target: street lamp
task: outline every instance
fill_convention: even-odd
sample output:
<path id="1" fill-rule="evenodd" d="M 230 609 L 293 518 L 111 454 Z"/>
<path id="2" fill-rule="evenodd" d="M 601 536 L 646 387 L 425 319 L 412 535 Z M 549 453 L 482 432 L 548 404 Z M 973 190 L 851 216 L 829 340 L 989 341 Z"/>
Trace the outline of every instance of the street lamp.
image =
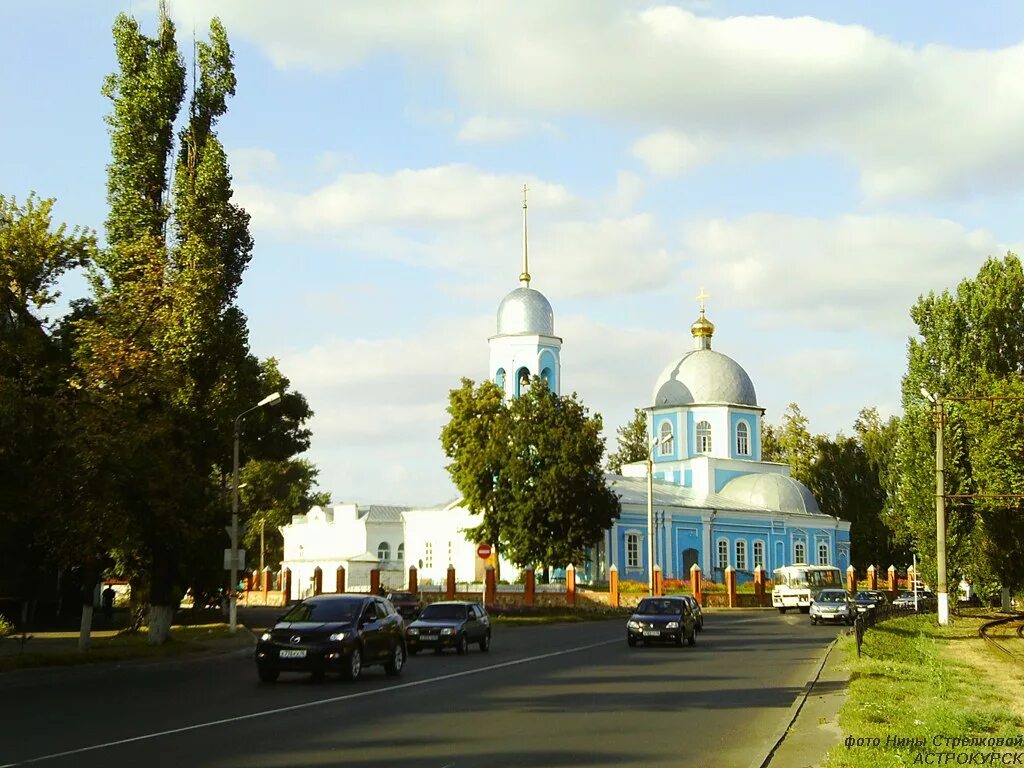
<path id="1" fill-rule="evenodd" d="M 650 442 L 647 454 L 647 515 L 648 549 L 649 594 L 654 596 L 654 578 L 655 556 L 654 527 L 653 500 L 653 452 L 656 446 L 668 442 L 672 437 L 667 435 L 663 438 L 656 438 Z"/>
<path id="2" fill-rule="evenodd" d="M 920 392 L 932 405 L 936 436 L 935 453 L 936 515 L 936 564 L 937 572 L 938 624 L 947 625 L 949 621 L 949 614 L 946 567 L 946 532 L 944 478 L 944 417 L 943 404 L 940 397 L 931 393 L 922 386 Z"/>
<path id="3" fill-rule="evenodd" d="M 262 407 L 277 404 L 282 400 L 281 392 L 274 392 L 261 400 L 254 406 L 242 412 L 234 420 L 233 466 L 232 497 L 232 519 L 230 533 L 231 542 L 230 565 L 230 574 L 229 633 L 235 633 L 237 628 L 237 591 L 239 550 L 238 546 L 239 540 L 238 514 L 239 502 L 239 451 L 241 420 L 246 415 Z"/>

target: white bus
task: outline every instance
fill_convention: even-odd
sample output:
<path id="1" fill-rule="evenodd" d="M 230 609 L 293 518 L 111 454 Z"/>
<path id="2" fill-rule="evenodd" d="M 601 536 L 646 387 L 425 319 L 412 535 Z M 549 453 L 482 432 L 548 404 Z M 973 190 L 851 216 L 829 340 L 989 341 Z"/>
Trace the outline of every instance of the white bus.
<path id="1" fill-rule="evenodd" d="M 842 574 L 839 568 L 833 566 L 797 564 L 776 569 L 773 574 L 772 604 L 783 614 L 790 608 L 798 608 L 803 612 L 809 611 L 811 598 L 824 588 L 843 588 Z"/>

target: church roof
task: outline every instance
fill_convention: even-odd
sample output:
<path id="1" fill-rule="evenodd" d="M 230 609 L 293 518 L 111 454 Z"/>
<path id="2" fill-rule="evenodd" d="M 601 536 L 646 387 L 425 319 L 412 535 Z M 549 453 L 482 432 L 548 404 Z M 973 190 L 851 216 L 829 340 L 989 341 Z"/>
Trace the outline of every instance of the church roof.
<path id="1" fill-rule="evenodd" d="M 653 392 L 653 404 L 655 408 L 710 404 L 726 404 L 758 407 L 754 386 L 749 376 L 743 368 L 728 356 L 714 350 L 708 348 L 691 350 L 667 366 L 657 380 Z"/>
<path id="2" fill-rule="evenodd" d="M 666 481 L 655 479 L 652 484 L 653 488 L 653 501 L 654 505 L 720 509 L 724 508 L 740 511 L 765 511 L 764 507 L 744 503 L 728 499 L 716 493 L 704 494 L 690 488 Z M 647 505 L 647 477 L 629 477 L 607 473 L 605 477 L 607 485 L 619 496 L 622 503 Z"/>
<path id="3" fill-rule="evenodd" d="M 734 478 L 725 484 L 721 490 L 720 495 L 727 499 L 740 503 L 755 505 L 775 511 L 818 515 L 822 514 L 812 493 L 806 486 L 791 477 L 774 473 L 749 474 Z"/>
<path id="4" fill-rule="evenodd" d="M 513 290 L 505 296 L 499 306 L 497 314 L 497 334 L 502 335 L 531 334 L 554 336 L 554 324 L 552 307 L 546 297 L 537 290 L 527 287 L 520 287 Z"/>
<path id="5" fill-rule="evenodd" d="M 367 522 L 383 523 L 402 523 L 402 512 L 409 510 L 412 507 L 402 506 L 370 505 L 366 514 L 366 518 Z"/>

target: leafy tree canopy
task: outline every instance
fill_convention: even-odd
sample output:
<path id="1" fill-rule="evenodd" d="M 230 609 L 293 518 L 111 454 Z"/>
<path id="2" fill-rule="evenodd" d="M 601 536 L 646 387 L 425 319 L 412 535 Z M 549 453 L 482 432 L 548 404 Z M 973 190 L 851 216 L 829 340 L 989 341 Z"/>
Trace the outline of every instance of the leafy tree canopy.
<path id="1" fill-rule="evenodd" d="M 617 433 L 618 450 L 608 456 L 608 471 L 619 475 L 624 464 L 646 460 L 648 456 L 648 421 L 647 410 L 640 408 L 636 408 L 632 419 L 626 424 L 618 428 Z"/>

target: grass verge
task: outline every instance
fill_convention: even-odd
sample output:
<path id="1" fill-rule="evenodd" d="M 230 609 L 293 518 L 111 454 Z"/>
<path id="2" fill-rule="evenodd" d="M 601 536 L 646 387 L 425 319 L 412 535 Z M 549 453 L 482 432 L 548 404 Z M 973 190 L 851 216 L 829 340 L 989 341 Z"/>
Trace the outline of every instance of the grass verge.
<path id="1" fill-rule="evenodd" d="M 1012 746 L 1024 732 L 1024 715 L 1017 702 L 1021 693 L 1022 665 L 987 648 L 977 634 L 983 617 L 954 617 L 949 626 L 939 627 L 933 614 L 896 618 L 866 632 L 859 660 L 852 636 L 843 638 L 836 650 L 847 654 L 851 668 L 849 695 L 838 717 L 845 741 L 830 751 L 824 764 L 830 768 L 885 768 L 914 765 L 1001 764 L 1017 755 L 1024 759 L 1024 746 Z M 1011 739 L 1010 745 L 1000 744 L 999 739 Z"/>
<path id="2" fill-rule="evenodd" d="M 226 623 L 188 626 L 172 626 L 168 642 L 159 646 L 149 646 L 145 632 L 130 634 L 101 634 L 93 637 L 91 646 L 85 653 L 77 650 L 77 633 L 68 632 L 39 634 L 30 637 L 20 649 L 21 638 L 15 635 L 0 640 L 0 672 L 42 666 L 62 666 L 146 658 L 158 659 L 219 650 L 225 651 L 245 647 L 252 642 L 248 632 L 229 633 Z"/>

